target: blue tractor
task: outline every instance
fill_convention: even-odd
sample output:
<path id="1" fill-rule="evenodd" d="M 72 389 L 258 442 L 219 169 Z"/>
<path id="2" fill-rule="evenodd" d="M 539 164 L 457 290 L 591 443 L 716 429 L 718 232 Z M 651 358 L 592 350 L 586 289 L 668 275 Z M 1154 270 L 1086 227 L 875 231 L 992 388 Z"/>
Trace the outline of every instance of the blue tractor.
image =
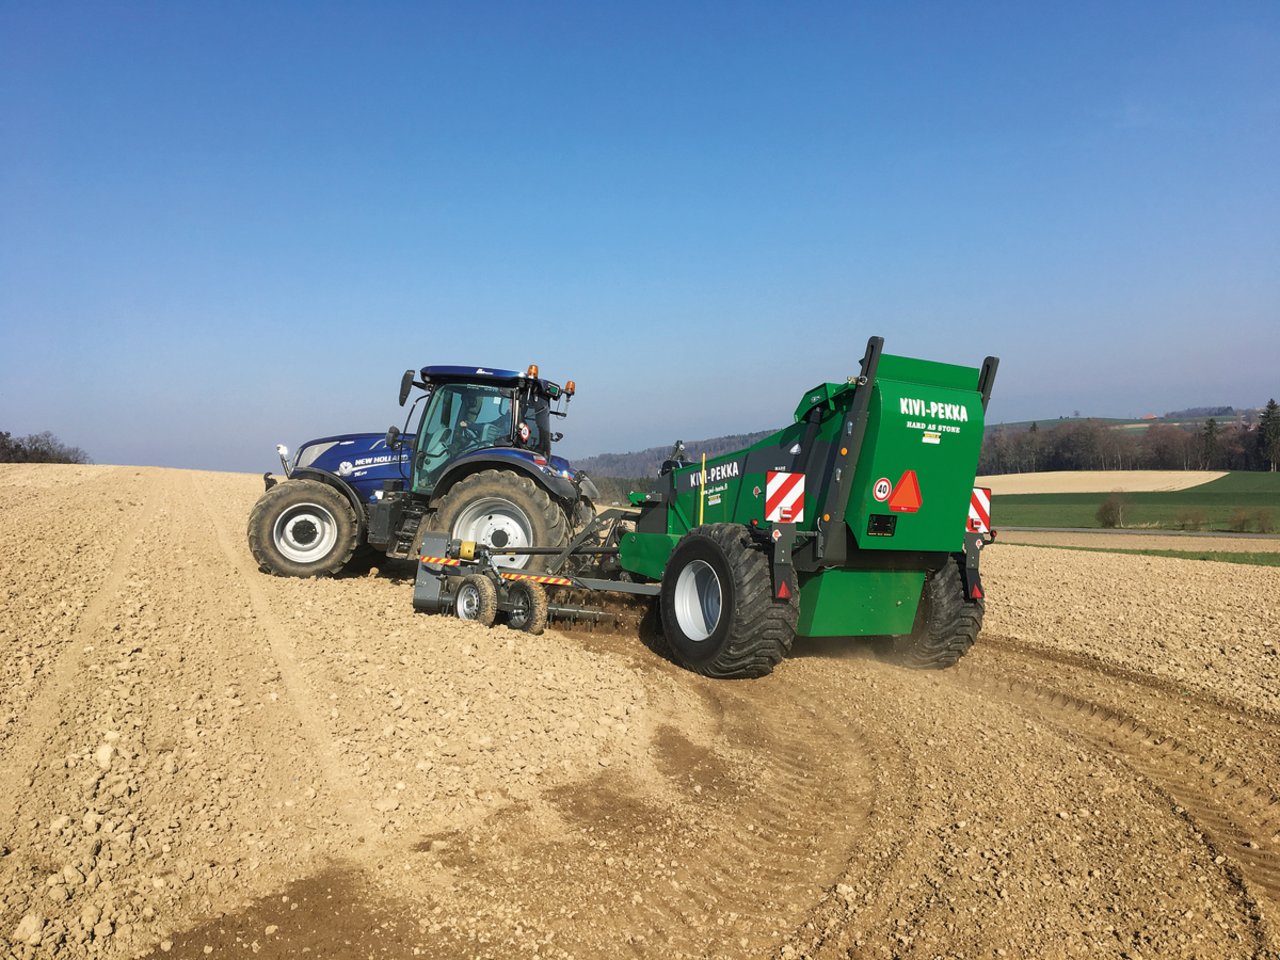
<path id="1" fill-rule="evenodd" d="M 404 558 L 414 556 L 424 532 L 435 532 L 488 545 L 504 566 L 540 569 L 554 554 L 499 556 L 503 548 L 562 547 L 594 518 L 597 491 L 591 480 L 550 451 L 562 435 L 551 430 L 552 418 L 565 416 L 575 383 L 560 385 L 541 378 L 536 364 L 524 371 L 434 365 L 404 372 L 399 397 L 402 408 L 415 388 L 422 390 L 410 408 L 403 431 L 393 426 L 384 434 L 354 434 L 321 438 L 303 444 L 290 462 L 286 448 L 278 447 L 286 480 L 280 481 L 265 473 L 266 490 L 250 514 L 247 539 L 260 568 L 279 576 L 313 577 L 337 574 L 359 553 Z M 408 428 L 418 407 L 422 412 L 412 433 Z"/>

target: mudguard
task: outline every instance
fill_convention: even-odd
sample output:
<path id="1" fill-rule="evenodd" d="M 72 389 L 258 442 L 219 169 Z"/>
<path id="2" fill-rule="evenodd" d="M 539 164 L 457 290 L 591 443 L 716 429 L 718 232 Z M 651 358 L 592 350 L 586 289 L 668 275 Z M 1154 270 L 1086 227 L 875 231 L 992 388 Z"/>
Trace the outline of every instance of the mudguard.
<path id="1" fill-rule="evenodd" d="M 579 493 L 572 481 L 567 462 L 554 458 L 549 459 L 529 451 L 510 448 L 488 448 L 465 454 L 455 459 L 437 481 L 433 494 L 433 500 L 441 497 L 459 480 L 468 475 L 487 469 L 499 469 L 510 470 L 527 475 L 561 502 L 572 504 L 579 500 Z M 561 468 L 555 461 L 565 464 Z"/>
<path id="2" fill-rule="evenodd" d="M 302 479 L 315 480 L 326 484 L 340 491 L 351 504 L 358 524 L 358 543 L 363 543 L 365 539 L 367 523 L 365 506 L 356 490 L 348 483 L 340 477 L 327 471 L 310 467 L 293 468 L 289 475 L 289 480 Z"/>

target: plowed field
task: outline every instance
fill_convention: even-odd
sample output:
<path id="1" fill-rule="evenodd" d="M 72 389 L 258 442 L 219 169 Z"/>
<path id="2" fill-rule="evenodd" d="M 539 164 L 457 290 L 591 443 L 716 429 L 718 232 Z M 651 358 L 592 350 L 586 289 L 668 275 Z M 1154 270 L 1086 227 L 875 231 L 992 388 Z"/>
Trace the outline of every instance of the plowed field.
<path id="1" fill-rule="evenodd" d="M 858 642 L 798 642 L 795 658 L 759 682 L 711 682 L 676 668 L 635 638 L 550 632 L 540 638 L 411 612 L 411 582 L 392 569 L 325 582 L 272 579 L 254 568 L 242 530 L 261 483 L 253 476 L 135 468 L 0 465 L 0 951 L 20 957 L 817 957 L 1280 957 L 1280 569 L 1000 545 L 985 556 L 988 626 L 975 650 L 953 671 L 916 674 L 879 660 Z"/>

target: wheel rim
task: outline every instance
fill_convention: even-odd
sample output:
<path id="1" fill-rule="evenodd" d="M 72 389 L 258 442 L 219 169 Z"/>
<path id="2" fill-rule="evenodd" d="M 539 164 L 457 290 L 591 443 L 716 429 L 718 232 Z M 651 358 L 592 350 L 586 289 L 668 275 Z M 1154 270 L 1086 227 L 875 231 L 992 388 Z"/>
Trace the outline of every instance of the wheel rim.
<path id="1" fill-rule="evenodd" d="M 709 564 L 701 560 L 692 560 L 679 573 L 674 591 L 674 609 L 677 621 L 682 631 L 691 641 L 702 642 L 708 639 L 718 626 L 721 618 L 722 592 L 719 577 Z"/>
<path id="2" fill-rule="evenodd" d="M 508 623 L 513 629 L 524 630 L 532 617 L 532 605 L 527 591 L 522 588 L 514 588 L 511 595 L 511 607 L 508 617 Z"/>
<path id="3" fill-rule="evenodd" d="M 506 499 L 495 497 L 485 497 L 467 505 L 460 513 L 454 523 L 451 535 L 454 539 L 474 541 L 496 549 L 534 546 L 532 525 L 527 515 L 517 505 Z M 503 567 L 522 568 L 529 562 L 530 556 L 494 555 Z"/>
<path id="4" fill-rule="evenodd" d="M 458 619 L 469 620 L 477 620 L 481 600 L 479 590 L 472 584 L 463 584 L 459 589 L 455 602 Z"/>
<path id="5" fill-rule="evenodd" d="M 324 559 L 333 550 L 338 538 L 338 527 L 336 519 L 328 509 L 316 503 L 302 503 L 290 507 L 278 517 L 273 527 L 273 542 L 278 551 L 291 561 L 299 563 L 315 563 Z"/>

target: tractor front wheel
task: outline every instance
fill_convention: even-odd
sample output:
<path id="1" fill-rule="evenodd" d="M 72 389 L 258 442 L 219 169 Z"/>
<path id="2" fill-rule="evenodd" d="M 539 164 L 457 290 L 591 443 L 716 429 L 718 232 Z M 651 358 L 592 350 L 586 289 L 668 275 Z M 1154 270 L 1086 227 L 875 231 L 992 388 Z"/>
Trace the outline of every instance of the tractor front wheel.
<path id="1" fill-rule="evenodd" d="M 939 669 L 953 666 L 973 645 L 981 628 L 984 612 L 984 600 L 966 598 L 963 579 L 956 559 L 952 556 L 943 567 L 927 574 L 912 633 L 899 639 L 894 647 L 899 659 L 908 666 L 920 669 Z"/>
<path id="2" fill-rule="evenodd" d="M 346 497 L 333 487 L 315 480 L 288 480 L 274 486 L 259 499 L 251 513 L 247 530 L 250 549 L 262 570 L 278 576 L 309 577 L 334 575 L 343 569 L 356 550 L 359 529 L 355 513 Z"/>
<path id="3" fill-rule="evenodd" d="M 768 673 L 789 654 L 795 634 L 798 612 L 794 602 L 774 600 L 767 554 L 754 544 L 743 526 L 735 524 L 712 524 L 694 528 L 676 545 L 663 575 L 659 605 L 664 636 L 677 662 L 693 671 L 717 678 L 759 677 Z"/>

